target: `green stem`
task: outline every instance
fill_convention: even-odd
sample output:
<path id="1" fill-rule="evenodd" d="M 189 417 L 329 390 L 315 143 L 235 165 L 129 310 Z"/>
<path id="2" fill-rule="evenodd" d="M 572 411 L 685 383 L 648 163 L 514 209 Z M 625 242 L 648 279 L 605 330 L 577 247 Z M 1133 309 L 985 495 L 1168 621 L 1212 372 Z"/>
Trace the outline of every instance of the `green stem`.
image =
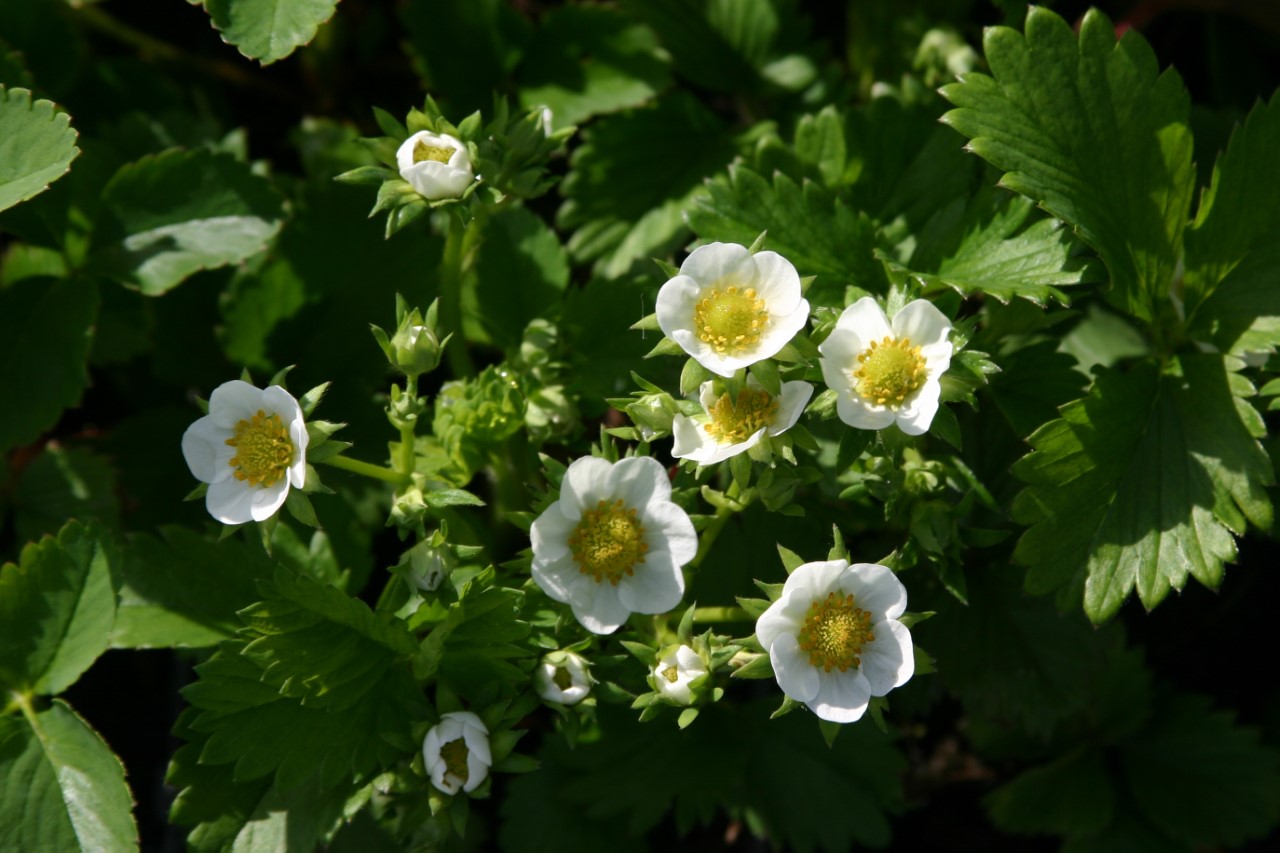
<path id="1" fill-rule="evenodd" d="M 441 339 L 448 334 L 454 335 L 444 350 L 455 378 L 464 378 L 474 375 L 476 371 L 468 350 L 463 330 L 461 292 L 465 269 L 467 235 L 477 227 L 477 219 L 465 227 L 455 218 L 451 217 L 440 269 L 439 295 L 440 303 Z"/>
<path id="2" fill-rule="evenodd" d="M 708 607 L 695 607 L 693 619 L 695 624 L 702 623 L 749 623 L 755 620 L 742 608 L 734 606 L 712 606 Z"/>
<path id="3" fill-rule="evenodd" d="M 701 533 L 697 553 L 689 565 L 693 569 L 699 568 L 711 549 L 716 540 L 732 515 L 746 508 L 747 504 L 741 503 L 736 510 L 728 506 L 718 507 L 710 525 Z M 725 493 L 727 498 L 736 499 L 739 492 L 736 481 L 731 483 Z"/>
<path id="4" fill-rule="evenodd" d="M 386 467 L 376 465 L 343 456 L 334 456 L 319 463 L 401 486 L 407 485 L 409 481 L 409 476 Z"/>
<path id="5" fill-rule="evenodd" d="M 400 451 L 395 466 L 397 472 L 407 478 L 414 472 L 416 451 L 415 444 L 415 434 L 416 420 L 399 427 L 400 439 Z M 407 376 L 406 381 L 405 394 L 412 401 L 417 395 L 417 376 Z"/>

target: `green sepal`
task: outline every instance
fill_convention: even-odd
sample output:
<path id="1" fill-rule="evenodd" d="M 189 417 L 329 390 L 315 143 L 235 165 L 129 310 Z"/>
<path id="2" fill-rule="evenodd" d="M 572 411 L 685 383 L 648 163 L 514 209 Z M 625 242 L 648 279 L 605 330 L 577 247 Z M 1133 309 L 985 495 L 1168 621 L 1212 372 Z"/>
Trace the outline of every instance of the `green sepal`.
<path id="1" fill-rule="evenodd" d="M 685 352 L 681 346 L 672 339 L 664 337 L 644 357 L 646 359 L 661 356 L 667 356 L 684 355 Z"/>
<path id="2" fill-rule="evenodd" d="M 799 566 L 806 562 L 803 558 L 780 544 L 778 544 L 777 549 L 784 569 L 790 574 Z"/>
<path id="3" fill-rule="evenodd" d="M 657 655 L 655 650 L 647 645 L 640 643 L 625 640 L 620 642 L 631 654 L 651 669 L 656 666 L 657 660 Z"/>
<path id="4" fill-rule="evenodd" d="M 758 655 L 747 663 L 737 669 L 731 674 L 731 678 L 744 679 L 766 679 L 775 677 L 770 657 L 766 652 Z"/>
<path id="5" fill-rule="evenodd" d="M 285 507 L 293 518 L 308 527 L 319 528 L 320 524 L 310 500 L 302 489 L 290 488 L 286 496 Z"/>

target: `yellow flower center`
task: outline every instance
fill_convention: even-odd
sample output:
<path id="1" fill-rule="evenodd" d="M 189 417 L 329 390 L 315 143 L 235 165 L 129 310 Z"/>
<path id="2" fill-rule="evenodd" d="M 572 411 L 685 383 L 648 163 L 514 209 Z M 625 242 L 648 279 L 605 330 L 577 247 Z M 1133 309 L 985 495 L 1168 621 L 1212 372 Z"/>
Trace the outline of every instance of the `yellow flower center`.
<path id="1" fill-rule="evenodd" d="M 638 521 L 636 508 L 627 509 L 620 498 L 612 503 L 601 499 L 596 509 L 584 511 L 580 522 L 569 538 L 568 543 L 573 558 L 582 573 L 592 576 L 598 583 L 607 579 L 615 587 L 623 577 L 633 574 L 635 565 L 644 561 L 648 546 L 643 540 L 645 529 Z"/>
<path id="2" fill-rule="evenodd" d="M 740 443 L 745 441 L 759 430 L 771 424 L 778 408 L 778 402 L 764 389 L 744 388 L 739 391 L 735 402 L 727 392 L 720 397 L 708 411 L 711 421 L 704 425 L 704 430 L 719 443 Z"/>
<path id="3" fill-rule="evenodd" d="M 287 430 L 277 414 L 268 415 L 260 409 L 252 418 L 239 421 L 235 428 L 235 435 L 225 441 L 226 445 L 236 448 L 236 455 L 229 460 L 236 479 L 247 482 L 252 486 L 270 487 L 284 476 L 293 458 L 294 447 Z"/>
<path id="4" fill-rule="evenodd" d="M 871 617 L 868 612 L 856 607 L 853 594 L 848 594 L 843 597 L 832 591 L 825 600 L 814 601 L 807 612 L 798 637 L 799 648 L 808 654 L 810 664 L 829 672 L 836 667 L 841 673 L 860 666 L 860 654 L 864 645 L 875 639 L 871 629 Z"/>
<path id="5" fill-rule="evenodd" d="M 764 300 L 758 297 L 754 288 L 740 290 L 736 285 L 724 288 L 714 287 L 696 304 L 694 312 L 694 326 L 699 339 L 711 346 L 718 353 L 735 353 L 757 343 L 769 319 Z"/>
<path id="6" fill-rule="evenodd" d="M 675 683 L 678 679 L 679 675 L 677 667 L 673 665 L 668 667 L 661 671 L 662 676 L 668 683 Z"/>
<path id="7" fill-rule="evenodd" d="M 446 775 L 452 776 L 459 780 L 460 784 L 465 785 L 469 778 L 468 761 L 469 751 L 463 738 L 458 738 L 441 746 L 440 753 L 446 764 Z"/>
<path id="8" fill-rule="evenodd" d="M 872 341 L 867 349 L 856 357 L 860 365 L 853 373 L 857 391 L 866 401 L 879 405 L 899 406 L 926 382 L 925 361 L 921 354 L 921 347 L 913 346 L 909 338 L 893 338 L 886 336 L 880 341 Z"/>
<path id="9" fill-rule="evenodd" d="M 572 675 L 566 667 L 556 667 L 552 680 L 561 691 L 567 690 L 572 684 Z"/>
<path id="10" fill-rule="evenodd" d="M 413 162 L 434 161 L 448 163 L 456 149 L 448 146 L 433 146 L 420 139 L 415 145 L 413 151 Z"/>

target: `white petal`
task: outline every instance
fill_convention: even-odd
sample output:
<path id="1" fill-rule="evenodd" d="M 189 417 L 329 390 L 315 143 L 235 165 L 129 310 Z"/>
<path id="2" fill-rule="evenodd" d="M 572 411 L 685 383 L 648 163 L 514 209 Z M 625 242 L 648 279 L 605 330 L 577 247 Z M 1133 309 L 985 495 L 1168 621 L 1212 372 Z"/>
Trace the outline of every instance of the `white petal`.
<path id="1" fill-rule="evenodd" d="M 799 566 L 789 575 L 783 590 L 784 595 L 808 596 L 810 601 L 826 597 L 829 593 L 838 589 L 839 579 L 849 565 L 845 560 L 807 562 Z"/>
<path id="2" fill-rule="evenodd" d="M 696 531 L 687 513 L 677 505 L 668 501 L 657 501 L 650 504 L 640 512 L 642 523 L 646 527 L 645 540 L 651 551 L 657 552 L 662 551 L 669 553 L 677 565 L 682 566 L 692 560 L 697 552 L 698 544 Z"/>
<path id="3" fill-rule="evenodd" d="M 264 409 L 263 392 L 254 386 L 241 380 L 233 380 L 220 385 L 211 393 L 209 401 L 209 415 L 217 426 L 228 428 L 233 428 L 242 420 L 250 418 L 259 411 Z"/>
<path id="4" fill-rule="evenodd" d="M 409 136 L 399 147 L 396 154 L 397 167 L 400 171 L 410 167 L 414 164 L 413 156 L 415 147 L 419 141 L 426 141 L 435 135 L 425 131 L 419 131 Z"/>
<path id="5" fill-rule="evenodd" d="M 210 485 L 206 495 L 206 507 L 213 517 L 224 524 L 232 525 L 245 523 L 253 520 L 254 489 L 244 482 L 232 477 Z"/>
<path id="6" fill-rule="evenodd" d="M 836 328 L 853 332 L 857 336 L 860 352 L 872 340 L 880 340 L 887 336 L 893 337 L 893 332 L 888 319 L 876 300 L 869 296 L 860 299 L 845 309 L 837 320 Z"/>
<path id="7" fill-rule="evenodd" d="M 743 245 L 716 242 L 696 248 L 683 262 L 680 269 L 681 275 L 690 277 L 705 287 L 714 285 L 752 287 L 756 277 L 756 267 L 751 254 Z"/>
<path id="8" fill-rule="evenodd" d="M 802 381 L 790 381 L 782 384 L 780 397 L 778 399 L 778 408 L 772 423 L 768 429 L 768 434 L 772 436 L 779 435 L 795 425 L 813 395 L 814 388 L 812 384 Z"/>
<path id="9" fill-rule="evenodd" d="M 294 447 L 293 461 L 290 465 L 288 471 L 288 477 L 290 484 L 300 489 L 305 485 L 306 471 L 306 451 L 309 441 L 304 421 L 300 417 L 290 425 L 290 438 Z"/>
<path id="10" fill-rule="evenodd" d="M 807 300 L 801 299 L 792 310 L 784 313 L 775 313 L 771 311 L 769 321 L 762 332 L 760 341 L 753 350 L 755 354 L 754 361 L 772 357 L 796 335 L 808 322 L 810 307 Z"/>
<path id="11" fill-rule="evenodd" d="M 807 703 L 817 696 L 820 686 L 820 676 L 818 670 L 810 664 L 806 655 L 800 650 L 796 636 L 789 633 L 780 635 L 769 647 L 770 658 L 778 684 L 785 694 L 797 701 Z"/>
<path id="12" fill-rule="evenodd" d="M 442 792 L 452 795 L 457 793 L 461 788 L 456 778 L 447 774 L 447 763 L 441 758 L 429 766 L 428 771 L 433 785 Z"/>
<path id="13" fill-rule="evenodd" d="M 787 634 L 797 636 L 800 630 L 803 616 L 811 602 L 805 600 L 802 607 L 797 607 L 791 596 L 783 595 L 780 599 L 772 603 L 758 619 L 755 628 L 755 633 L 758 640 L 765 649 L 769 649 L 779 636 Z"/>
<path id="14" fill-rule="evenodd" d="M 572 607 L 575 616 L 581 625 L 594 634 L 610 634 L 625 622 L 631 612 L 620 602 L 617 588 L 608 583 L 599 583 L 589 579 L 590 583 L 596 588 L 590 601 L 581 606 L 574 600 Z"/>
<path id="15" fill-rule="evenodd" d="M 872 696 L 883 696 L 895 687 L 900 686 L 910 679 L 914 673 L 914 651 L 909 631 L 903 624 L 894 618 L 873 624 L 874 641 L 864 646 L 861 653 L 861 668 L 867 679 Z"/>
<path id="16" fill-rule="evenodd" d="M 574 588 L 587 576 L 583 575 L 567 552 L 558 558 L 542 558 L 535 552 L 531 573 L 536 584 L 551 598 L 562 603 L 572 603 Z"/>
<path id="17" fill-rule="evenodd" d="M 869 611 L 877 621 L 882 618 L 897 619 L 905 611 L 907 603 L 907 589 L 889 568 L 878 564 L 854 563 L 839 577 L 839 590 L 854 595 L 856 606 Z"/>
<path id="18" fill-rule="evenodd" d="M 672 433 L 674 440 L 671 452 L 674 458 L 690 458 L 702 464 L 710 464 L 702 458 L 714 453 L 716 443 L 705 430 L 703 424 L 683 415 L 677 415 L 673 418 Z"/>
<path id="19" fill-rule="evenodd" d="M 926 359 L 926 375 L 936 381 L 949 367 L 954 345 L 947 341 L 921 346 L 921 355 Z"/>
<path id="20" fill-rule="evenodd" d="M 772 251 L 765 251 L 754 254 L 753 259 L 757 270 L 757 274 L 754 286 L 759 297 L 764 299 L 771 313 L 785 315 L 792 313 L 797 307 L 802 295 L 800 278 L 794 266 L 785 258 Z"/>
<path id="21" fill-rule="evenodd" d="M 841 421 L 854 428 L 878 430 L 883 429 L 894 424 L 898 415 L 892 410 L 884 407 L 873 407 L 856 394 L 842 394 L 838 392 L 837 403 L 837 414 Z"/>
<path id="22" fill-rule="evenodd" d="M 487 778 L 489 770 L 489 764 L 480 760 L 479 756 L 473 751 L 468 751 L 467 763 L 468 777 L 462 789 L 468 793 L 474 790 Z"/>
<path id="23" fill-rule="evenodd" d="M 690 647 L 682 645 L 676 650 L 676 659 L 681 668 L 690 675 L 690 680 L 706 674 L 707 670 L 702 658 Z"/>
<path id="24" fill-rule="evenodd" d="M 818 347 L 823 365 L 824 376 L 828 385 L 835 387 L 841 383 L 833 382 L 827 373 L 827 364 L 832 370 L 845 372 L 846 378 L 843 384 L 848 384 L 847 375 L 857 367 L 857 356 L 866 348 L 866 344 L 854 330 L 836 327 Z"/>
<path id="25" fill-rule="evenodd" d="M 951 323 L 943 313 L 927 300 L 918 299 L 909 303 L 896 313 L 891 324 L 894 336 L 898 338 L 904 337 L 909 338 L 912 344 L 923 346 L 945 341 L 951 329 Z"/>
<path id="26" fill-rule="evenodd" d="M 562 559 L 570 554 L 568 540 L 578 523 L 565 516 L 561 509 L 561 502 L 557 501 L 547 508 L 531 525 L 530 538 L 535 560 L 549 561 Z"/>
<path id="27" fill-rule="evenodd" d="M 652 501 L 668 501 L 671 494 L 671 484 L 665 468 L 656 460 L 650 457 L 632 457 L 622 459 L 613 464 L 609 475 L 608 490 L 612 497 L 622 499 L 627 507 L 640 510 Z"/>
<path id="28" fill-rule="evenodd" d="M 779 344 L 777 348 L 766 355 L 761 355 L 760 345 L 765 341 L 763 335 L 760 343 L 754 348 L 736 354 L 718 353 L 700 341 L 697 342 L 702 346 L 691 349 L 678 340 L 688 353 L 709 371 L 725 378 L 732 378 L 736 372 L 776 353 L 786 342 Z"/>
<path id="29" fill-rule="evenodd" d="M 290 488 L 288 478 L 282 478 L 271 486 L 251 488 L 252 499 L 251 510 L 251 516 L 254 521 L 263 521 L 271 517 L 283 506 Z"/>
<path id="30" fill-rule="evenodd" d="M 280 386 L 273 385 L 261 391 L 261 407 L 268 414 L 277 414 L 284 425 L 291 425 L 295 422 L 303 419 L 301 408 L 296 399 Z"/>
<path id="31" fill-rule="evenodd" d="M 610 471 L 613 465 L 606 460 L 594 457 L 583 457 L 573 461 L 569 466 L 562 481 L 559 501 L 562 512 L 576 523 L 581 519 L 582 509 L 595 509 L 599 502 L 613 497 L 609 491 Z"/>
<path id="32" fill-rule="evenodd" d="M 704 409 L 709 412 L 718 400 L 720 396 L 714 393 L 714 382 L 709 380 L 702 383 L 699 388 L 698 397 L 700 403 Z M 748 383 L 755 381 L 754 377 L 748 376 Z"/>
<path id="33" fill-rule="evenodd" d="M 434 763 L 439 760 L 442 743 L 438 725 L 429 730 L 424 740 L 423 750 L 424 754 L 424 759 L 429 765 Z"/>
<path id="34" fill-rule="evenodd" d="M 181 441 L 182 452 L 192 474 L 198 480 L 205 483 L 218 483 L 230 477 L 233 471 L 228 461 L 235 456 L 236 449 L 225 444 L 226 440 L 235 434 L 232 430 L 217 426 L 211 417 L 205 415 L 192 423 L 185 432 Z"/>
<path id="35" fill-rule="evenodd" d="M 666 551 L 647 554 L 645 560 L 634 568 L 634 574 L 622 578 L 616 588 L 617 598 L 622 606 L 629 611 L 647 614 L 665 613 L 676 607 L 683 596 L 685 585 L 682 571 Z"/>
<path id="36" fill-rule="evenodd" d="M 666 336 L 675 339 L 674 334 L 676 330 L 692 330 L 696 304 L 701 297 L 701 289 L 697 282 L 687 276 L 681 275 L 671 279 L 662 285 L 656 298 L 655 311 L 659 325 Z"/>
<path id="37" fill-rule="evenodd" d="M 861 671 L 852 670 L 845 672 L 819 673 L 820 686 L 816 698 L 806 703 L 819 718 L 833 722 L 842 723 L 854 722 L 862 717 L 866 710 L 871 695 L 869 683 Z"/>
<path id="38" fill-rule="evenodd" d="M 929 380 L 895 415 L 897 426 L 907 435 L 918 435 L 926 433 L 939 408 L 940 384 L 935 380 Z"/>
<path id="39" fill-rule="evenodd" d="M 688 456 L 704 466 L 717 463 L 747 451 L 761 441 L 766 433 L 766 429 L 762 427 L 744 441 L 736 443 L 718 443 L 713 440 L 708 443 L 701 452 Z"/>
<path id="40" fill-rule="evenodd" d="M 492 764 L 491 751 L 486 729 L 482 726 L 478 728 L 469 725 L 464 727 L 464 737 L 469 753 L 474 756 L 486 767 Z"/>

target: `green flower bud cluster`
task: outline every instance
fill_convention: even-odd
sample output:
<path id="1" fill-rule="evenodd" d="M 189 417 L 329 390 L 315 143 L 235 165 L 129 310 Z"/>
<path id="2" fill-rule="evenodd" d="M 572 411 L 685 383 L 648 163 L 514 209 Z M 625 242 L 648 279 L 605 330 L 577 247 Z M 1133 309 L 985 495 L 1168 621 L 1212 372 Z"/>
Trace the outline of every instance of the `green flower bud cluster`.
<path id="1" fill-rule="evenodd" d="M 424 315 L 416 308 L 409 310 L 403 298 L 397 296 L 397 325 L 395 333 L 390 336 L 378 326 L 372 324 L 371 331 L 392 367 L 410 378 L 433 371 L 439 366 L 442 353 L 452 335 L 440 339 L 438 329 L 438 300 L 433 301 Z"/>

